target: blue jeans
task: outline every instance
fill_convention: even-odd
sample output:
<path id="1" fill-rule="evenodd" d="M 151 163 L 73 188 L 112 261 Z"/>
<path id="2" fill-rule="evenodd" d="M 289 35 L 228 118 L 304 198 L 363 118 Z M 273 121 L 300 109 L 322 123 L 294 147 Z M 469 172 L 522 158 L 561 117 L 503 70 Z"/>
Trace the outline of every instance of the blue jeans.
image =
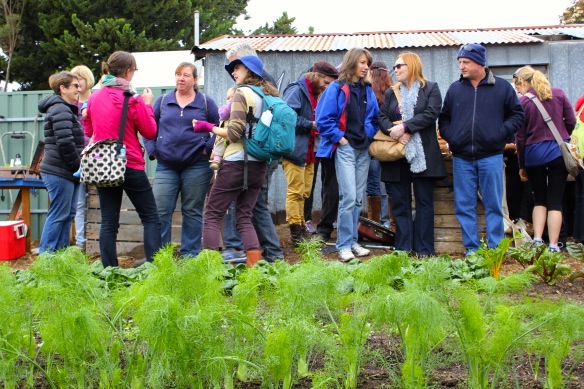
<path id="1" fill-rule="evenodd" d="M 157 165 L 153 186 L 153 190 L 161 225 L 161 245 L 171 244 L 172 217 L 178 199 L 179 191 L 181 199 L 182 229 L 180 252 L 181 256 L 196 256 L 201 250 L 202 224 L 204 203 L 213 172 L 209 167 L 208 157 L 204 156 L 194 164 L 178 171 L 159 161 Z"/>
<path id="2" fill-rule="evenodd" d="M 337 146 L 335 158 L 335 167 L 339 190 L 339 199 L 337 229 L 337 237 L 336 246 L 337 250 L 348 249 L 358 241 L 358 219 L 361 213 L 363 195 L 365 191 L 369 166 L 370 155 L 367 148 L 363 149 L 355 149 L 348 144 Z"/>
<path id="3" fill-rule="evenodd" d="M 151 185 L 145 171 L 127 168 L 125 174 L 125 181 L 121 186 L 113 187 L 98 187 L 98 192 L 100 204 L 102 221 L 99 240 L 101 260 L 104 267 L 111 266 L 118 266 L 116 246 L 123 192 L 125 191 L 139 216 L 144 227 L 143 238 L 146 260 L 152 263 L 154 254 L 161 248 L 161 231 L 158 213 Z"/>
<path id="4" fill-rule="evenodd" d="M 78 197 L 76 206 L 75 221 L 76 234 L 75 236 L 76 246 L 84 247 L 86 239 L 85 234 L 85 221 L 86 205 L 86 201 L 87 193 L 85 184 L 80 184 L 79 186 Z"/>
<path id="5" fill-rule="evenodd" d="M 44 184 L 48 192 L 50 203 L 46 219 L 39 244 L 39 253 L 56 251 L 69 246 L 70 242 L 69 235 L 72 222 L 75 214 L 78 196 L 79 183 L 60 176 L 43 173 L 42 178 Z"/>
<path id="6" fill-rule="evenodd" d="M 473 161 L 468 161 L 457 157 L 453 157 L 453 172 L 455 213 L 461 226 L 463 243 L 468 253 L 480 248 L 480 240 L 478 232 L 477 203 L 478 190 L 481 194 L 483 206 L 485 210 L 485 219 L 488 247 L 492 248 L 497 247 L 499 243 L 504 237 L 504 229 L 502 205 L 504 164 L 502 155 L 493 156 Z"/>
<path id="7" fill-rule="evenodd" d="M 268 190 L 271 178 L 279 163 L 274 161 L 268 167 L 266 175 L 266 179 L 263 184 L 252 213 L 252 220 L 260 245 L 263 250 L 263 258 L 272 261 L 278 258 L 284 258 L 284 253 L 280 245 L 280 242 L 268 206 Z M 240 236 L 235 227 L 235 204 L 232 202 L 224 219 L 224 229 L 223 233 L 224 245 L 225 249 L 235 249 L 240 250 L 244 247 Z"/>

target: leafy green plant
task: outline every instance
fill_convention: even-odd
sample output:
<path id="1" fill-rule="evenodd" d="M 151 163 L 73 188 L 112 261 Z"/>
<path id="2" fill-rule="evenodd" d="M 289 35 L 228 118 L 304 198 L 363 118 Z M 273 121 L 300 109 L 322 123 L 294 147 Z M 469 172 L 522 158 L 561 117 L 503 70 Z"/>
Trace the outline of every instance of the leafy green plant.
<path id="1" fill-rule="evenodd" d="M 472 389 L 485 389 L 489 387 L 497 387 L 496 383 L 502 376 L 508 361 L 515 351 L 521 349 L 525 335 L 529 330 L 524 327 L 511 307 L 505 304 L 485 304 L 477 293 L 468 288 L 461 288 L 450 303 L 450 311 L 462 348 L 469 374 L 468 387 Z"/>
<path id="2" fill-rule="evenodd" d="M 100 370 L 104 369 L 104 376 L 108 376 L 107 366 L 117 365 L 117 361 L 110 361 L 111 355 L 108 348 L 118 341 L 107 317 L 106 291 L 98 286 L 98 280 L 91 274 L 85 256 L 77 248 L 69 248 L 57 253 L 40 255 L 30 269 L 36 279 L 36 286 L 27 285 L 26 294 L 31 299 L 33 312 L 36 319 L 36 327 L 42 340 L 40 351 L 46 360 L 48 366 L 46 370 L 58 386 L 73 386 L 83 388 L 95 385 Z"/>
<path id="3" fill-rule="evenodd" d="M 550 252 L 545 244 L 535 245 L 527 243 L 517 248 L 510 249 L 509 252 L 510 257 L 514 258 L 524 267 L 525 271 L 533 273 L 540 277 L 546 283 L 552 285 L 559 279 L 566 277 L 571 273 L 571 266 L 561 263 L 565 259 L 562 253 Z"/>
<path id="4" fill-rule="evenodd" d="M 33 361 L 36 345 L 32 329 L 32 313 L 29 306 L 23 296 L 22 286 L 18 285 L 9 266 L 2 264 L 0 268 L 0 317 L 4 318 L 0 322 L 0 380 L 6 389 L 16 388 L 19 381 L 25 378 L 30 366 L 34 366 L 46 376 L 46 372 Z M 21 361 L 27 361 L 26 365 L 19 367 Z"/>
<path id="5" fill-rule="evenodd" d="M 488 248 L 484 242 L 482 242 L 481 247 L 475 252 L 479 255 L 484 256 L 484 262 L 485 266 L 489 269 L 490 274 L 493 278 L 497 279 L 499 278 L 500 270 L 502 265 L 505 260 L 507 251 L 513 239 L 511 238 L 505 238 L 501 240 L 496 248 Z"/>

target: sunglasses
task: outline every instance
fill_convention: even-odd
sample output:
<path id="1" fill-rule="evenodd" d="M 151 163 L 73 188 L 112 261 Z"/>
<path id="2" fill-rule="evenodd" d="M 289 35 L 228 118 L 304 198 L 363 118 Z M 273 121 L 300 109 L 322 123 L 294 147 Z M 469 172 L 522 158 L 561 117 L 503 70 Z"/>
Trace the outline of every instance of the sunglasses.
<path id="1" fill-rule="evenodd" d="M 478 50 L 475 47 L 470 44 L 465 44 L 461 46 L 461 50 L 463 50 L 469 52 L 477 52 L 478 54 Z"/>
<path id="2" fill-rule="evenodd" d="M 80 86 L 80 84 L 78 83 L 73 83 L 69 85 L 72 86 L 78 89 Z"/>
<path id="3" fill-rule="evenodd" d="M 407 66 L 407 64 L 397 64 L 393 66 L 394 71 L 395 70 L 397 70 L 401 69 L 402 66 Z"/>

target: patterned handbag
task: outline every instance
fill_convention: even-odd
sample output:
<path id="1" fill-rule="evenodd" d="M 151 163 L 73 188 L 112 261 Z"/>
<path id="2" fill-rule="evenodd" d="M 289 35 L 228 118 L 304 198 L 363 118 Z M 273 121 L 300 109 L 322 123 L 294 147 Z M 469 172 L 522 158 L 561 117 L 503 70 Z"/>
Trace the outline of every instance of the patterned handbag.
<path id="1" fill-rule="evenodd" d="M 129 100 L 132 95 L 130 91 L 124 91 L 124 103 L 122 112 L 118 139 L 112 138 L 107 138 L 91 144 L 85 147 L 81 154 L 81 169 L 80 181 L 85 184 L 92 185 L 99 187 L 113 187 L 121 185 L 124 181 L 127 160 L 125 147 L 123 143 Z"/>

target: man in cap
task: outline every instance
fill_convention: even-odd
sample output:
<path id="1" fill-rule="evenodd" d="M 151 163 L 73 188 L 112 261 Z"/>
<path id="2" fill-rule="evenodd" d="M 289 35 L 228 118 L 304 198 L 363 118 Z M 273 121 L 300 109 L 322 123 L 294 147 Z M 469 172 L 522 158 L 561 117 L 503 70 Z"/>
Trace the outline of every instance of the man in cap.
<path id="1" fill-rule="evenodd" d="M 504 166 L 503 161 L 503 151 L 507 140 L 517 132 L 524 120 L 524 113 L 515 91 L 511 84 L 503 79 L 494 75 L 486 66 L 486 49 L 478 44 L 465 44 L 459 49 L 457 57 L 461 74 L 459 80 L 453 82 L 446 93 L 439 119 L 439 127 L 441 135 L 448 143 L 453 156 L 454 201 L 455 213 L 461 226 L 463 242 L 468 256 L 480 247 L 477 214 L 477 191 L 480 191 L 485 214 L 487 245 L 491 248 L 495 248 L 504 237 L 504 229 L 502 203 Z"/>
<path id="2" fill-rule="evenodd" d="M 299 79 L 289 84 L 283 92 L 283 98 L 297 113 L 295 149 L 282 159 L 282 165 L 287 181 L 286 212 L 286 220 L 289 225 L 293 244 L 298 245 L 306 236 L 304 213 L 304 202 L 311 195 L 316 158 L 315 154 L 316 148 L 317 129 L 314 114 L 319 97 L 329 84 L 338 78 L 338 71 L 334 66 L 325 61 L 316 61 L 312 67 L 312 71 L 307 72 Z"/>

